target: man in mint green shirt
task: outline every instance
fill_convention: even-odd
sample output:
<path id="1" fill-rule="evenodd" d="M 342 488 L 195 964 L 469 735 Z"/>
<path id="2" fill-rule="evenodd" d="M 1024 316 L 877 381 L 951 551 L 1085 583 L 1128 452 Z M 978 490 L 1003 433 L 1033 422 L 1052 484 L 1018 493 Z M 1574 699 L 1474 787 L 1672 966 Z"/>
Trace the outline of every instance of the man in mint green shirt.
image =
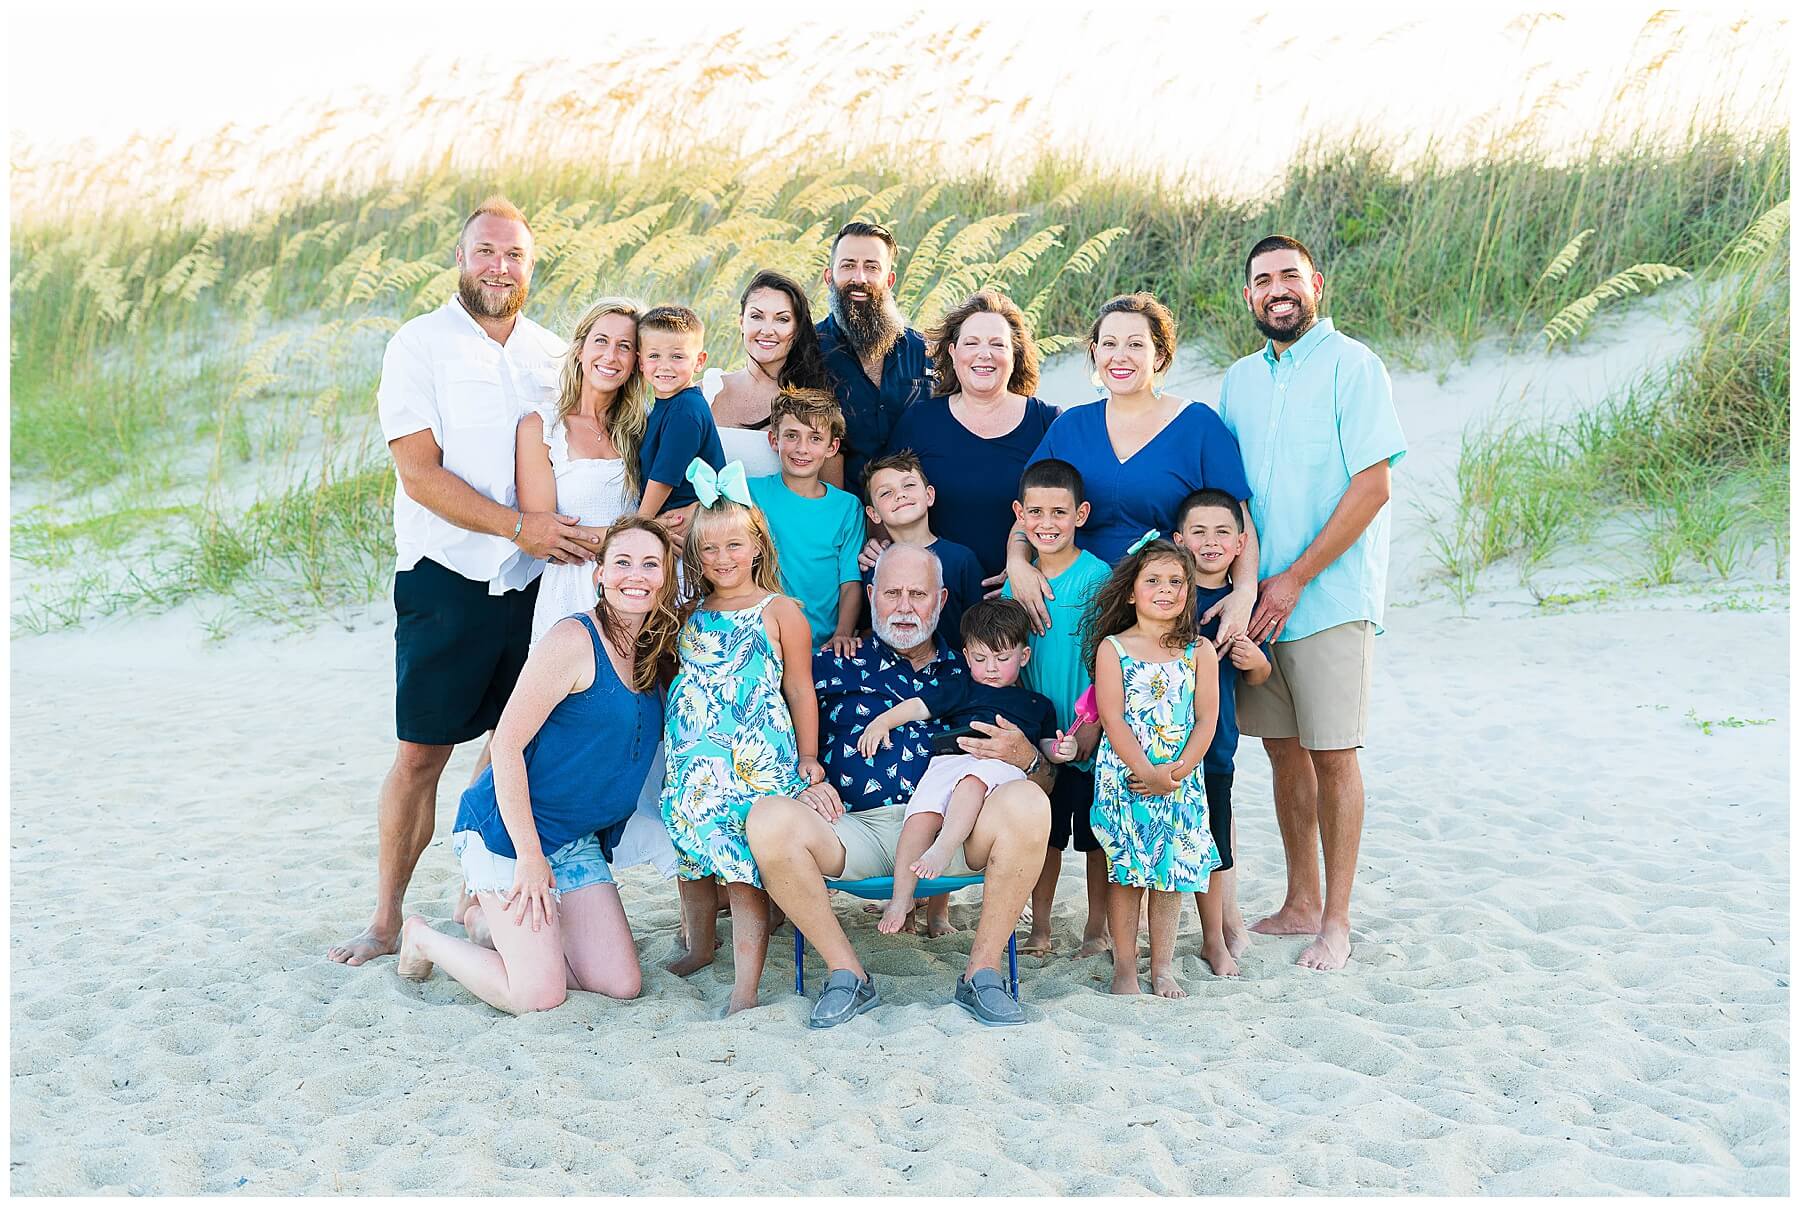
<path id="1" fill-rule="evenodd" d="M 1272 674 L 1260 687 L 1240 684 L 1236 701 L 1240 730 L 1262 738 L 1271 762 L 1275 804 L 1289 874 L 1284 902 L 1274 914 L 1250 926 L 1261 934 L 1315 934 L 1298 961 L 1304 968 L 1341 969 L 1350 953 L 1349 905 L 1364 813 L 1364 792 L 1358 756 L 1366 728 L 1373 648 L 1384 610 L 1389 537 L 1390 469 L 1406 452 L 1387 373 L 1377 355 L 1317 315 L 1325 281 L 1304 244 L 1282 235 L 1257 242 L 1247 259 L 1244 299 L 1267 344 L 1231 366 L 1220 389 L 1219 414 L 1238 441 L 1251 491 L 1249 503 L 1260 543 L 1259 594 L 1247 633 L 1254 642 L 1272 641 Z M 1317 864 L 1322 846 L 1325 869 L 1323 894 Z"/>

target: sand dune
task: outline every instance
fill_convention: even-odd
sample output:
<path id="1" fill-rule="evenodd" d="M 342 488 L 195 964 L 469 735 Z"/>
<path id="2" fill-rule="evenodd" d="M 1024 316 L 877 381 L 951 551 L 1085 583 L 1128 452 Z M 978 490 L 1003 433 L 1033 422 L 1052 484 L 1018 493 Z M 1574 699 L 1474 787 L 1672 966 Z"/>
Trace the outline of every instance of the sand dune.
<path id="1" fill-rule="evenodd" d="M 1083 907 L 1077 862 L 1068 861 L 1055 919 L 1061 952 L 1021 963 L 1030 1027 L 988 1032 L 947 1002 L 970 938 L 880 937 L 852 899 L 838 905 L 888 1004 L 845 1028 L 807 1032 L 786 930 L 778 934 L 759 1011 L 715 1022 L 730 987 L 727 963 L 682 981 L 656 968 L 675 940 L 675 890 L 640 868 L 621 876 L 647 974 L 644 997 L 626 1004 L 577 993 L 563 1009 L 514 1021 L 482 1005 L 441 975 L 415 986 L 381 964 L 348 971 L 322 954 L 364 919 L 374 887 L 373 793 L 391 750 L 391 610 L 300 637 L 250 631 L 210 646 L 185 611 L 13 642 L 12 978 L 12 1189 L 19 1193 L 1181 1193 L 1784 1193 L 1788 1186 L 1788 610 L 1765 562 L 1742 582 L 1650 593 L 1604 609 L 1544 610 L 1499 575 L 1463 612 L 1421 579 L 1420 495 L 1451 465 L 1463 423 L 1505 391 L 1553 407 L 1618 380 L 1676 321 L 1651 312 L 1595 353 L 1530 371 L 1487 357 L 1447 375 L 1395 374 L 1413 453 L 1402 468 L 1390 631 L 1380 642 L 1366 771 L 1369 796 L 1350 969 L 1324 976 L 1292 967 L 1303 940 L 1259 940 L 1235 983 L 1208 976 L 1190 911 L 1179 950 L 1187 1002 L 1106 996 L 1106 961 L 1070 958 Z M 1282 871 L 1264 758 L 1247 745 L 1238 776 L 1242 894 L 1251 915 L 1279 901 Z M 449 929 L 449 789 L 410 901 Z M 462 751 L 444 782 L 461 787 L 474 752 Z M 1703 733 L 1695 720 L 1775 720 Z"/>

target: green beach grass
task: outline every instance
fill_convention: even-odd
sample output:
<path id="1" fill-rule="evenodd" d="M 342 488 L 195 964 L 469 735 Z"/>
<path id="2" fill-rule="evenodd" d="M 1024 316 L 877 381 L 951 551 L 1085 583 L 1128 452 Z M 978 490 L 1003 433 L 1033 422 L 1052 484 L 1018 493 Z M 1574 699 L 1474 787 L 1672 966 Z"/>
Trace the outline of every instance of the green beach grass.
<path id="1" fill-rule="evenodd" d="M 899 304 L 921 326 L 979 285 L 997 284 L 1021 301 L 1049 350 L 1076 348 L 1098 303 L 1119 291 L 1151 289 L 1175 310 L 1186 355 L 1223 363 L 1256 345 L 1239 297 L 1244 249 L 1271 230 L 1297 234 L 1319 253 L 1338 325 L 1402 365 L 1442 364 L 1495 337 L 1542 356 L 1538 331 L 1607 276 L 1640 264 L 1674 264 L 1695 275 L 1709 300 L 1696 349 L 1674 369 L 1566 428 L 1472 432 L 1464 451 L 1457 513 L 1437 528 L 1441 565 L 1455 584 L 1501 557 L 1530 559 L 1584 519 L 1616 505 L 1644 510 L 1679 552 L 1727 573 L 1745 540 L 1786 524 L 1786 235 L 1748 256 L 1745 234 L 1789 195 L 1787 130 L 1740 133 L 1700 119 L 1675 136 L 1607 132 L 1576 156 L 1551 156 L 1525 125 L 1455 157 L 1430 147 L 1402 164 L 1372 135 L 1307 145 L 1265 195 L 1248 199 L 1213 194 L 1194 181 L 1098 169 L 1052 152 L 1004 175 L 804 150 L 778 163 L 692 148 L 622 166 L 559 154 L 554 130 L 497 176 L 437 163 L 367 187 L 289 184 L 260 212 L 214 221 L 180 191 L 134 206 L 131 183 L 68 166 L 68 179 L 87 182 L 91 205 L 14 210 L 11 259 L 13 560 L 46 585 L 15 594 L 14 631 L 38 632 L 120 609 L 158 608 L 199 595 L 216 610 L 305 623 L 380 596 L 389 576 L 392 473 L 373 418 L 382 342 L 406 319 L 442 302 L 455 289 L 450 250 L 463 216 L 482 195 L 501 190 L 530 214 L 540 245 L 530 313 L 557 330 L 602 292 L 692 304 L 706 320 L 713 364 L 737 364 L 736 295 L 755 269 L 778 268 L 817 283 L 831 231 L 852 216 L 887 221 L 901 238 Z M 1545 267 L 1586 230 L 1573 270 L 1547 276 Z M 159 180 L 197 161 L 170 149 Z M 156 165 L 156 147 L 137 148 L 134 171 Z"/>

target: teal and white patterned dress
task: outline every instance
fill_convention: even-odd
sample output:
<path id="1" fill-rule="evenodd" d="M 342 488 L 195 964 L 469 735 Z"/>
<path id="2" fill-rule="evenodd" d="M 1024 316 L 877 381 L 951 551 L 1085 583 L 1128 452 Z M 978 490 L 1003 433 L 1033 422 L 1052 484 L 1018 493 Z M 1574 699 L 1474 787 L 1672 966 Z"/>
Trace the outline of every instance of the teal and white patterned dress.
<path id="1" fill-rule="evenodd" d="M 1210 832 L 1203 777 L 1198 766 L 1167 796 L 1138 796 L 1128 788 L 1129 771 L 1103 734 L 1095 759 L 1095 794 L 1090 817 L 1092 830 L 1108 858 L 1109 881 L 1122 885 L 1178 892 L 1205 891 L 1210 874 L 1221 864 Z M 1124 719 L 1152 765 L 1172 762 L 1179 756 L 1193 727 L 1195 646 L 1189 645 L 1179 660 L 1144 662 L 1130 656 L 1116 637 L 1108 636 L 1120 659 L 1123 682 Z"/>
<path id="2" fill-rule="evenodd" d="M 665 715 L 666 774 L 660 803 L 661 815 L 678 854 L 677 875 L 692 880 L 715 876 L 762 887 L 746 838 L 745 823 L 751 806 L 760 796 L 795 796 L 806 785 L 799 774 L 795 732 L 783 691 L 781 654 L 765 628 L 763 612 L 776 595 L 769 595 L 753 606 L 730 611 L 695 610 L 678 637 L 680 669 L 670 688 Z"/>

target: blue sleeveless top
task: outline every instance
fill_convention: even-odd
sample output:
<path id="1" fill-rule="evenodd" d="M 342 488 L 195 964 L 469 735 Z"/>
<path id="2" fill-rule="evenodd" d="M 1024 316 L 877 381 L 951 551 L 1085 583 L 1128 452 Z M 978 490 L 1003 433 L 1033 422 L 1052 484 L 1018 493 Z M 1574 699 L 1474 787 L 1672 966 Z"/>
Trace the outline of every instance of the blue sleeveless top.
<path id="1" fill-rule="evenodd" d="M 533 817 L 544 856 L 587 834 L 622 828 L 635 809 L 662 733 L 663 705 L 657 692 L 637 693 L 619 680 L 593 621 L 585 614 L 576 614 L 590 635 L 595 668 L 593 682 L 588 689 L 571 694 L 556 705 L 523 753 Z M 491 765 L 462 795 L 453 831 L 477 830 L 489 852 L 515 859 L 518 854 L 498 809 Z M 609 859 L 612 843 L 601 841 Z"/>

